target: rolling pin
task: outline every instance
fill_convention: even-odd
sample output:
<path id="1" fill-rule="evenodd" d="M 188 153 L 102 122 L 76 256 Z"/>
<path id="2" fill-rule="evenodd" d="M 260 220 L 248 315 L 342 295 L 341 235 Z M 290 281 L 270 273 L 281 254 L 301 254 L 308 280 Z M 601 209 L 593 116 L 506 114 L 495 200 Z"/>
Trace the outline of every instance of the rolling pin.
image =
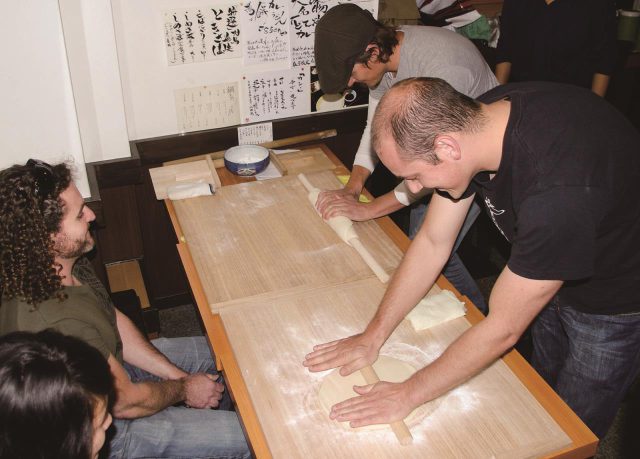
<path id="1" fill-rule="evenodd" d="M 392 430 L 396 436 L 401 445 L 408 445 L 413 442 L 413 438 L 408 428 L 403 420 L 391 422 L 390 426 Z M 361 369 L 360 371 L 367 384 L 374 384 L 380 381 L 375 371 L 372 366 L 368 365 Z"/>
<path id="2" fill-rule="evenodd" d="M 382 283 L 387 283 L 390 277 L 362 243 L 359 238 L 353 227 L 351 220 L 343 216 L 337 216 L 325 221 L 336 233 L 340 238 L 354 248 Z M 304 174 L 299 174 L 298 178 L 309 193 L 318 193 L 320 190 L 312 185 L 308 180 Z M 315 202 L 311 202 L 316 211 L 315 206 Z"/>

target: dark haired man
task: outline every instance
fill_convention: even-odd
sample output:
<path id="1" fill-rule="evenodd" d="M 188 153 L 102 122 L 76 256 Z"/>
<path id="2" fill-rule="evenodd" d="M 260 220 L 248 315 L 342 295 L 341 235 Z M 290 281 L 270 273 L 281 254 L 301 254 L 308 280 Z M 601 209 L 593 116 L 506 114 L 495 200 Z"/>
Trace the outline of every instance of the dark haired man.
<path id="1" fill-rule="evenodd" d="M 375 20 L 369 12 L 353 4 L 341 4 L 329 10 L 319 21 L 315 31 L 315 59 L 323 92 L 337 92 L 356 83 L 366 84 L 370 90 L 367 126 L 363 133 L 349 181 L 342 190 L 321 193 L 316 206 L 325 218 L 341 215 L 360 221 L 384 216 L 425 197 L 431 190 L 409 191 L 403 181 L 395 190 L 380 197 L 369 203 L 359 203 L 358 198 L 366 180 L 376 166 L 378 160 L 370 140 L 370 126 L 378 101 L 395 82 L 411 77 L 430 76 L 444 79 L 462 93 L 475 97 L 499 84 L 482 56 L 469 40 L 451 31 L 435 27 L 405 26 L 398 30 L 384 26 Z M 445 269 L 445 274 L 457 289 L 469 297 L 476 306 L 486 313 L 486 304 L 478 288 L 456 253 L 454 253 Z M 415 235 L 424 217 L 425 208 L 423 204 L 415 207 L 411 213 L 410 238 Z M 455 248 L 464 236 L 479 213 L 479 208 L 476 204 L 470 212 Z"/>
<path id="2" fill-rule="evenodd" d="M 405 178 L 412 189 L 427 187 L 436 189 L 423 225 L 394 276 L 374 318 L 362 334 L 317 347 L 304 362 L 314 372 L 341 365 L 344 375 L 374 361 L 383 342 L 430 287 L 447 259 L 474 195 L 479 194 L 491 219 L 512 245 L 510 258 L 491 292 L 489 317 L 460 336 L 438 359 L 401 384 L 382 383 L 356 389 L 360 396 L 335 406 L 331 416 L 340 421 L 351 420 L 353 427 L 402 419 L 416 406 L 437 397 L 467 380 L 510 349 L 533 320 L 533 366 L 598 436 L 606 434 L 621 401 L 640 369 L 640 206 L 640 135 L 622 115 L 599 97 L 585 89 L 553 83 L 518 83 L 495 88 L 475 101 L 459 93 L 442 80 L 420 78 L 401 81 L 382 98 L 374 119 L 374 144 L 384 164 L 396 175 Z"/>
<path id="3" fill-rule="evenodd" d="M 84 254 L 95 246 L 89 227 L 96 215 L 85 204 L 65 164 L 51 165 L 33 159 L 23 166 L 16 165 L 0 172 L 0 283 L 2 287 L 0 307 L 0 334 L 15 331 L 38 331 L 50 328 L 81 339 L 95 347 L 107 360 L 115 383 L 116 397 L 113 409 L 115 434 L 109 445 L 111 457 L 249 457 L 248 449 L 235 413 L 224 409 L 212 410 L 208 408 L 229 407 L 230 401 L 216 373 L 214 360 L 203 338 L 159 339 L 150 344 L 127 317 L 114 308 L 105 289 L 96 278 Z M 183 402 L 192 408 L 173 406 Z"/>

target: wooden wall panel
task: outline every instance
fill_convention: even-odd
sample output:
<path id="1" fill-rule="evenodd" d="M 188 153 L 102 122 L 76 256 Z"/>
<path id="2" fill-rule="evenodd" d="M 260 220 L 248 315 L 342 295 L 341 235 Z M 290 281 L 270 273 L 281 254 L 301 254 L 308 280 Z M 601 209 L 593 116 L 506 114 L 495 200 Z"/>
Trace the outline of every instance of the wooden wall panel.
<path id="1" fill-rule="evenodd" d="M 135 186 L 130 185 L 120 187 L 100 189 L 104 220 L 104 227 L 97 230 L 102 259 L 103 263 L 112 263 L 125 260 L 141 258 L 144 254 L 142 240 L 140 233 L 140 224 Z"/>

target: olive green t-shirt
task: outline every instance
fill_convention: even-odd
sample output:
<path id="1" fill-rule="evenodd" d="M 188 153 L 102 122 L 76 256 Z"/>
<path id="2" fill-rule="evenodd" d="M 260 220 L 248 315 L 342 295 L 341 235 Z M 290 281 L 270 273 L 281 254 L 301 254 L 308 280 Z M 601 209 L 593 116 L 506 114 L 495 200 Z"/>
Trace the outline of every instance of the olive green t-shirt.
<path id="1" fill-rule="evenodd" d="M 0 305 L 0 334 L 16 331 L 26 331 L 37 332 L 49 328 L 54 329 L 64 334 L 74 336 L 93 346 L 106 358 L 112 353 L 121 364 L 123 363 L 121 339 L 117 329 L 115 311 L 106 291 L 93 272 L 88 261 L 83 256 L 74 267 L 73 273 L 83 285 L 72 287 L 65 287 L 64 292 L 68 295 L 67 299 L 61 302 L 56 298 L 42 302 L 35 307 L 15 298 L 10 300 L 3 299 Z"/>

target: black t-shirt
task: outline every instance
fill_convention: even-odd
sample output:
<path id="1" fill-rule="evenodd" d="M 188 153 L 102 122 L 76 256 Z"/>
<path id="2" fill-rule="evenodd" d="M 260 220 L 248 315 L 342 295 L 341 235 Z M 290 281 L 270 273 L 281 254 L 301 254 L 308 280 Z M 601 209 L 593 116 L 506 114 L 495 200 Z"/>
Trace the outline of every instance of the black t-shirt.
<path id="1" fill-rule="evenodd" d="M 584 312 L 600 314 L 616 314 L 640 311 L 640 134 L 618 111 L 601 98 L 582 88 L 560 84 L 535 82 L 510 84 L 495 88 L 477 99 L 488 104 L 508 97 L 511 103 L 510 117 L 505 133 L 500 168 L 491 180 L 486 172 L 475 177 L 467 193 L 476 191 L 481 198 L 492 220 L 513 246 L 507 266 L 515 273 L 528 279 L 565 280 L 559 295 L 575 308 Z"/>
<path id="2" fill-rule="evenodd" d="M 500 35 L 496 52 L 496 62 L 512 62 L 510 82 L 542 80 L 569 83 L 590 88 L 594 72 L 609 75 L 613 72 L 616 59 L 616 29 L 615 2 L 611 0 L 556 0 L 549 5 L 543 0 L 504 0 L 500 22 Z"/>

